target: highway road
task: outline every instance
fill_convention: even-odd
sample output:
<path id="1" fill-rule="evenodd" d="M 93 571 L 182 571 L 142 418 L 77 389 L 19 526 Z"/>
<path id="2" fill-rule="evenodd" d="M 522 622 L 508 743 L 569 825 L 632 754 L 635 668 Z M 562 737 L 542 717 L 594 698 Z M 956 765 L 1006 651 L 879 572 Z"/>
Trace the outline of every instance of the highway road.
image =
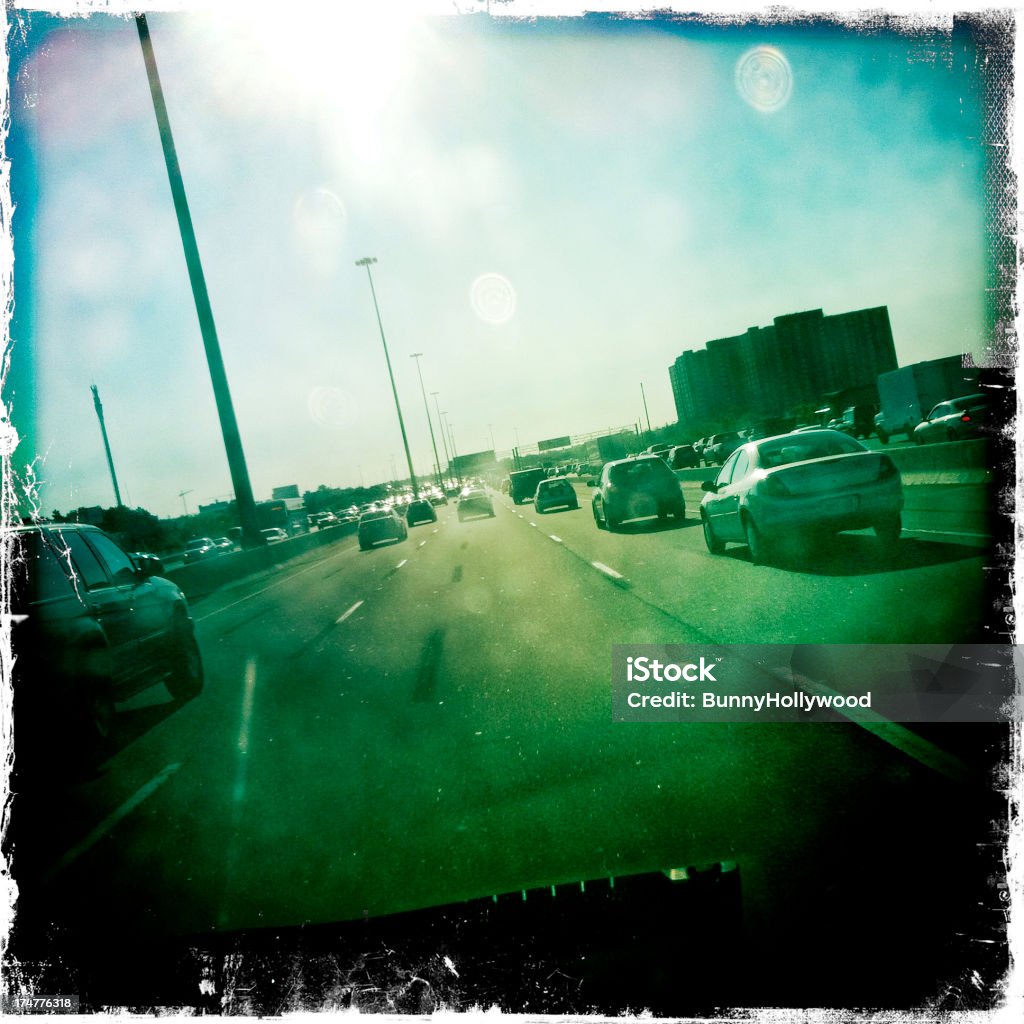
<path id="1" fill-rule="evenodd" d="M 496 517 L 458 522 L 453 507 L 439 509 L 439 522 L 412 528 L 407 541 L 361 553 L 352 537 L 222 590 L 192 606 L 208 676 L 203 694 L 177 709 L 160 686 L 118 709 L 115 753 L 99 772 L 24 797 L 13 834 L 23 913 L 16 946 L 29 961 L 52 959 L 58 934 L 66 962 L 92 948 L 93 934 L 132 936 L 132 942 L 363 918 L 571 881 L 730 861 L 740 864 L 744 896 L 745 985 L 732 990 L 762 1006 L 764 999 L 903 1000 L 908 1006 L 939 996 L 976 953 L 959 945 L 973 907 L 990 895 L 992 826 L 1000 811 L 984 771 L 1002 735 L 995 726 L 904 743 L 905 730 L 884 740 L 853 723 L 650 725 L 612 723 L 609 648 L 616 643 L 943 643 L 985 641 L 990 554 L 979 545 L 906 536 L 890 560 L 882 559 L 870 534 L 843 535 L 809 563 L 786 568 L 754 566 L 739 545 L 714 558 L 706 551 L 693 504 L 685 524 L 636 523 L 613 535 L 594 529 L 586 486 L 578 485 L 582 509 L 541 514 L 496 495 Z M 930 752 L 956 752 L 964 771 L 951 773 Z M 792 957 L 803 966 L 802 980 L 781 966 Z"/>

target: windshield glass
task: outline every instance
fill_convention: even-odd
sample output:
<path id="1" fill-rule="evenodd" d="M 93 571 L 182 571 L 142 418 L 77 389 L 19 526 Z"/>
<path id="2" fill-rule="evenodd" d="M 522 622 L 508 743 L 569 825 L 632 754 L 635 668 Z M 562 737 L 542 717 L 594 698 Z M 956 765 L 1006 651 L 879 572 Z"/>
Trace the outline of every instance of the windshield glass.
<path id="1" fill-rule="evenodd" d="M 1009 723 L 962 720 L 957 688 L 997 658 L 947 665 L 950 652 L 1006 643 L 1015 627 L 1012 437 L 994 411 L 917 430 L 928 409 L 971 392 L 1017 397 L 1002 347 L 1016 304 L 1009 132 L 1016 23 L 1011 15 L 729 15 L 510 0 L 186 3 L 141 15 L 78 1 L 5 4 L 9 62 L 0 182 L 10 342 L 0 362 L 3 506 L 12 521 L 66 525 L 80 596 L 0 626 L 19 708 L 3 719 L 15 746 L 6 848 L 19 904 L 1 968 L 25 992 L 80 995 L 91 1004 L 275 1015 L 305 1009 L 418 1013 L 497 1005 L 503 1012 L 688 1015 L 723 1006 L 969 1008 L 1001 992 L 1000 827 Z M 870 707 L 719 708 L 702 700 L 754 694 L 875 696 Z M 403 934 L 396 917 L 445 908 L 452 932 Z M 791 430 L 855 411 L 850 433 Z M 835 464 L 754 476 L 753 468 L 835 457 Z M 902 715 L 878 706 L 882 686 L 905 687 Z M 156 556 L 130 576 L 113 549 Z M 879 682 L 856 690 L 853 668 L 867 665 Z"/>

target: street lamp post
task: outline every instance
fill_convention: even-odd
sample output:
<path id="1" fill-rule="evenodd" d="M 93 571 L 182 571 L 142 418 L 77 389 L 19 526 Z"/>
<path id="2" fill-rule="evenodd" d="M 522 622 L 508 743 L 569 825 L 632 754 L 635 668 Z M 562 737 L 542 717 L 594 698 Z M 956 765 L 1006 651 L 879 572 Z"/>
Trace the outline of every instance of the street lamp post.
<path id="1" fill-rule="evenodd" d="M 443 484 L 441 478 L 439 457 L 428 404 L 422 376 L 420 360 L 423 354 L 418 352 L 410 355 L 416 362 L 418 374 L 426 412 L 437 472 L 438 485 L 443 492 Z"/>
<path id="2" fill-rule="evenodd" d="M 647 424 L 648 436 L 651 432 L 651 426 L 650 419 L 647 407 L 646 399 L 644 391 L 643 382 L 640 383 L 641 392 Z"/>
<path id="3" fill-rule="evenodd" d="M 413 494 L 416 495 L 418 489 L 402 414 L 387 347 L 381 318 L 374 288 L 370 266 L 378 261 L 375 257 L 365 257 L 355 262 L 355 266 L 362 266 L 366 268 L 383 347 L 405 452 Z"/>
<path id="4" fill-rule="evenodd" d="M 443 447 L 446 455 L 447 473 L 451 474 L 451 459 L 443 426 L 441 416 L 442 416 L 438 401 L 439 392 L 432 392 L 431 394 L 435 399 L 435 407 L 439 424 L 439 428 L 442 436 Z"/>

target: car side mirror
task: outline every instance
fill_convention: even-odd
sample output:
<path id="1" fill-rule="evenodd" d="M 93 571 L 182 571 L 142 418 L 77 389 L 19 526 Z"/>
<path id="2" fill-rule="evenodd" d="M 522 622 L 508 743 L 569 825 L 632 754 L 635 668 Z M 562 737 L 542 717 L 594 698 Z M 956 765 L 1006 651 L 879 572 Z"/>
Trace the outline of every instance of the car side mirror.
<path id="1" fill-rule="evenodd" d="M 148 555 L 134 558 L 138 579 L 144 580 L 160 574 L 163 570 L 162 563 L 154 557 Z"/>
<path id="2" fill-rule="evenodd" d="M 710 493 L 717 493 L 718 487 L 716 483 L 712 481 L 703 481 L 700 486 L 702 491 Z"/>

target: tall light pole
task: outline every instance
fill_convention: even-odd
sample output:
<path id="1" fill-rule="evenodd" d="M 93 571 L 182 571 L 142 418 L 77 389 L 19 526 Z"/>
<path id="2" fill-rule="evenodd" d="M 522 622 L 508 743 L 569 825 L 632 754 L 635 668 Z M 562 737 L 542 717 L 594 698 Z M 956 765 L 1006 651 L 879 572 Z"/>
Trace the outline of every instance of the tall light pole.
<path id="1" fill-rule="evenodd" d="M 437 414 L 439 424 L 439 428 L 442 435 L 443 446 L 446 454 L 446 465 L 447 471 L 450 475 L 451 469 L 451 461 L 444 430 L 442 424 L 438 398 L 439 392 L 432 392 L 431 394 L 435 399 L 435 407 Z"/>
<path id="2" fill-rule="evenodd" d="M 492 450 L 496 450 L 493 432 L 493 425 L 488 423 L 488 428 L 492 449 Z"/>
<path id="3" fill-rule="evenodd" d="M 92 385 L 91 389 L 93 396 L 94 406 L 99 422 L 110 474 L 113 486 L 117 507 L 123 507 L 106 429 L 102 406 L 96 385 Z"/>
<path id="4" fill-rule="evenodd" d="M 429 410 L 421 369 L 420 359 L 424 353 L 414 353 L 410 355 L 416 362 L 418 374 L 426 412 L 437 472 L 438 483 L 443 492 L 443 485 L 441 479 L 440 464 L 436 442 Z"/>
<path id="5" fill-rule="evenodd" d="M 414 496 L 418 489 L 406 433 L 405 427 L 393 374 L 371 273 L 370 266 L 378 260 L 374 257 L 365 257 L 355 262 L 355 266 L 362 266 L 366 268 L 386 361 L 390 381 L 407 461 L 411 486 Z"/>
<path id="6" fill-rule="evenodd" d="M 647 429 L 649 435 L 651 432 L 651 426 L 644 390 L 643 384 L 641 381 L 640 385 L 643 402 L 647 424 Z"/>
<path id="7" fill-rule="evenodd" d="M 145 14 L 136 15 L 137 32 L 139 36 L 184 253 L 216 404 L 245 547 L 266 546 L 266 540 L 260 530 L 254 497 L 231 397 L 213 315 L 164 97 Z"/>

